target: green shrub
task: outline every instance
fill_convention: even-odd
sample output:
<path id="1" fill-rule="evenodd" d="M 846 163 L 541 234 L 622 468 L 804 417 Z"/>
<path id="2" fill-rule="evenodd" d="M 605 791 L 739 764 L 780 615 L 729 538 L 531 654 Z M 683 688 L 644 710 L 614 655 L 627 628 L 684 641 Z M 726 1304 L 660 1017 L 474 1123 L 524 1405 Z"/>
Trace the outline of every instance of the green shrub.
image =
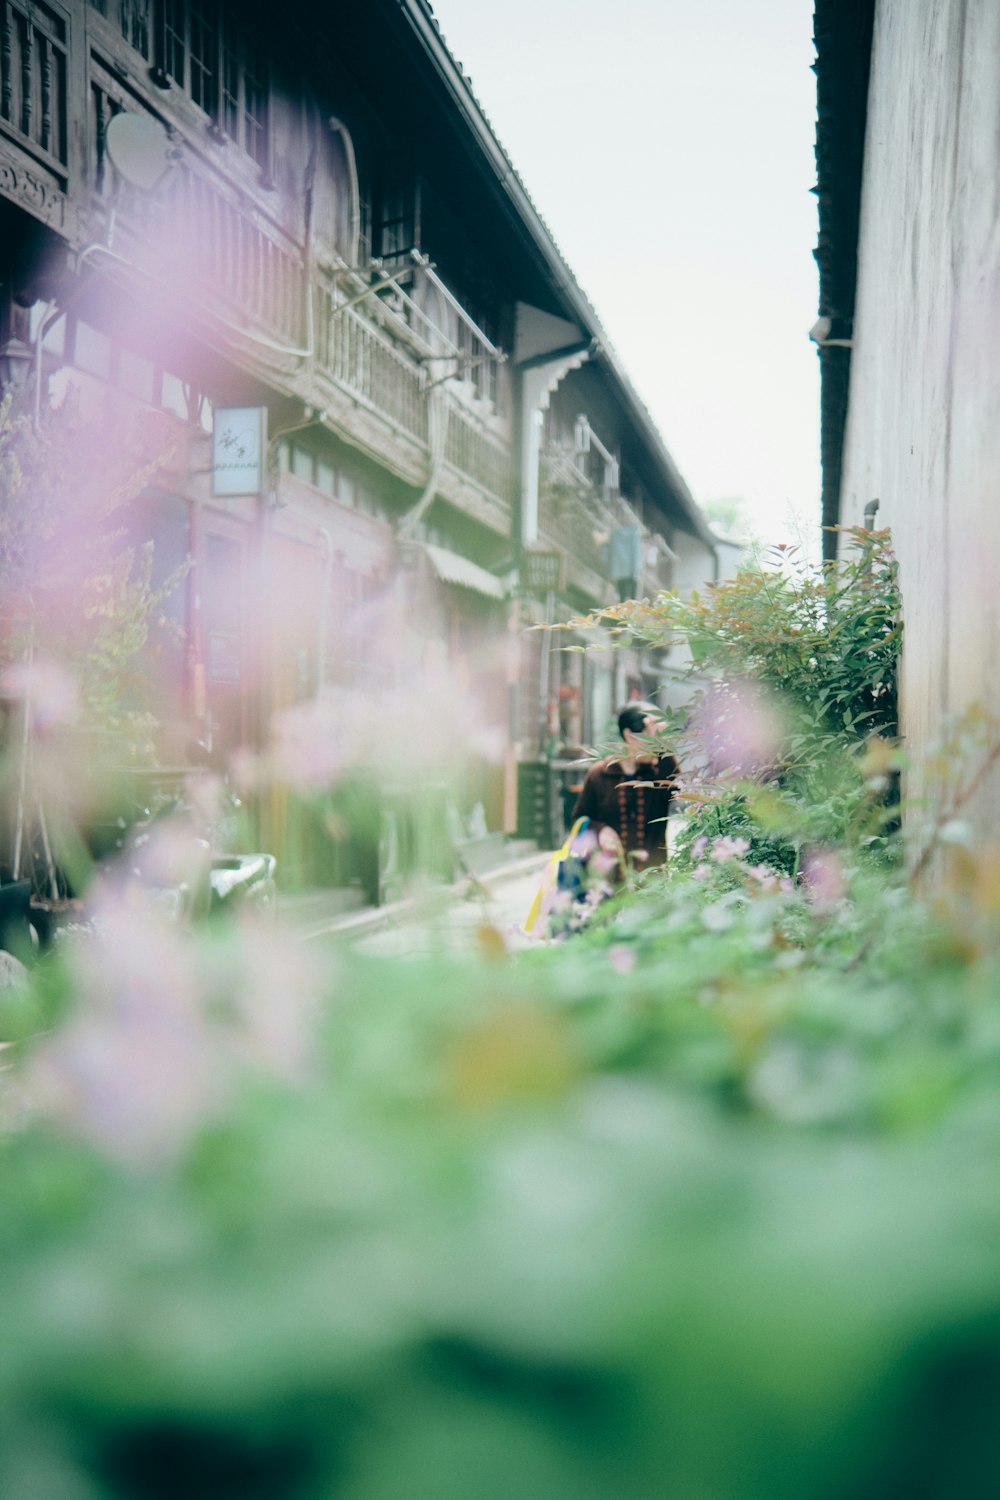
<path id="1" fill-rule="evenodd" d="M 654 601 L 629 601 L 570 623 L 606 626 L 616 643 L 638 642 L 661 649 L 683 643 L 690 653 L 691 701 L 684 710 L 668 713 L 668 738 L 684 769 L 682 792 L 690 814 L 678 847 L 682 861 L 694 840 L 726 834 L 749 838 L 754 858 L 790 875 L 798 869 L 805 848 L 849 841 L 865 851 L 865 858 L 884 862 L 893 858 L 891 836 L 897 825 L 896 799 L 897 667 L 902 634 L 897 568 L 886 533 L 852 529 L 846 558 L 836 565 L 809 566 L 793 548 L 774 548 L 768 566 L 754 561 L 728 581 L 687 597 L 665 592 Z"/>

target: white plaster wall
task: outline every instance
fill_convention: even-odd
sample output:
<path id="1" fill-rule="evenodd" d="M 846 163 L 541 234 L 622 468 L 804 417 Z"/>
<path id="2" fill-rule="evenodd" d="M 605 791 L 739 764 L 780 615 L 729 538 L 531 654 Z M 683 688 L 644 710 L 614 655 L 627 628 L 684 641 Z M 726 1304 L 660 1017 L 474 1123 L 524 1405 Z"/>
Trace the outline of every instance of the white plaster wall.
<path id="1" fill-rule="evenodd" d="M 722 569 L 718 553 L 693 534 L 676 529 L 670 533 L 670 544 L 676 554 L 673 566 L 673 588 L 685 598 L 693 592 L 703 593 L 709 584 L 731 575 Z M 680 707 L 689 700 L 693 689 L 686 674 L 691 662 L 691 654 L 685 642 L 677 642 L 664 652 L 665 676 L 659 699 L 665 706 Z"/>
<path id="2" fill-rule="evenodd" d="M 861 524 L 865 503 L 879 498 L 878 525 L 890 525 L 900 564 L 906 631 L 903 671 L 904 731 L 916 760 L 946 717 L 977 700 L 1000 712 L 1000 0 L 879 0 L 876 11 L 860 232 L 858 297 L 842 498 L 844 524 Z M 985 790 L 975 813 L 986 836 L 1000 839 L 1000 780 L 999 776 Z"/>
<path id="3" fill-rule="evenodd" d="M 674 587 L 680 594 L 687 595 L 693 590 L 701 590 L 716 578 L 717 565 L 714 551 L 703 541 L 692 534 L 675 529 L 670 536 L 670 543 L 676 555 L 673 571 Z"/>

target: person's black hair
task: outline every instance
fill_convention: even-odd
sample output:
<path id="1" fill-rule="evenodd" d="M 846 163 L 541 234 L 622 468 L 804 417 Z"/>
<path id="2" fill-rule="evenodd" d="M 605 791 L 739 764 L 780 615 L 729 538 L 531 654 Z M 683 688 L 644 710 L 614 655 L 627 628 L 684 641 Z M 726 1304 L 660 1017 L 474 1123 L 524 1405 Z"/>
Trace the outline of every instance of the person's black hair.
<path id="1" fill-rule="evenodd" d="M 628 702 L 618 713 L 618 725 L 619 733 L 624 737 L 625 731 L 629 730 L 637 734 L 641 734 L 645 727 L 645 721 L 648 716 L 653 715 L 658 719 L 662 717 L 661 711 L 655 704 L 645 701 Z"/>

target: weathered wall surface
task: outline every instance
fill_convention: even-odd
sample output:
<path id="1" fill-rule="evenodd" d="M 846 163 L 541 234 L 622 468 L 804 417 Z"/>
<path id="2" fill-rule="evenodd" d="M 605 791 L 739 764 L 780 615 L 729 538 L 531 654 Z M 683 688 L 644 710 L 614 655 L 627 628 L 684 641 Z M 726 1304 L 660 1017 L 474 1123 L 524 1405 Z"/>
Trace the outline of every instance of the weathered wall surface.
<path id="1" fill-rule="evenodd" d="M 860 525 L 866 502 L 880 499 L 878 524 L 892 527 L 905 601 L 904 729 L 915 753 L 935 737 L 942 719 L 975 701 L 1000 710 L 1000 5 L 996 0 L 880 0 L 876 13 L 860 232 L 858 297 L 849 414 L 845 443 L 842 521 Z M 989 837 L 1000 839 L 1000 783 L 997 776 L 975 809 Z"/>

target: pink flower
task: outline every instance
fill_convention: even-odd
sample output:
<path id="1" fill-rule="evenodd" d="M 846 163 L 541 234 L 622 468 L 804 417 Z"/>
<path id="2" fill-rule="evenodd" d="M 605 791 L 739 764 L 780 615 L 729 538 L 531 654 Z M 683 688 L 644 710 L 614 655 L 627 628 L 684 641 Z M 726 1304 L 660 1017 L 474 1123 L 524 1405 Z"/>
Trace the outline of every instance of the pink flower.
<path id="1" fill-rule="evenodd" d="M 570 847 L 572 854 L 586 860 L 598 847 L 599 843 L 598 835 L 590 826 L 583 830 L 573 839 Z"/>
<path id="2" fill-rule="evenodd" d="M 635 950 L 623 944 L 616 944 L 608 950 L 608 959 L 611 966 L 618 974 L 623 976 L 629 974 L 634 970 L 637 960 Z"/>
<path id="3" fill-rule="evenodd" d="M 264 777 L 264 772 L 260 757 L 253 751 L 245 747 L 240 747 L 231 754 L 229 761 L 229 776 L 234 787 L 244 795 L 251 795 L 260 791 Z"/>
<path id="4" fill-rule="evenodd" d="M 70 956 L 80 1008 L 63 1029 L 42 1040 L 26 1074 L 26 1094 L 32 1105 L 111 1155 L 137 1164 L 170 1159 L 219 1107 L 226 1092 L 226 1076 L 203 1011 L 193 948 L 189 940 L 160 922 L 140 893 L 130 889 L 119 897 L 108 891 L 96 906 L 95 935 L 77 946 Z"/>
<path id="5" fill-rule="evenodd" d="M 717 862 L 722 862 L 734 858 L 740 858 L 748 851 L 750 846 L 749 841 L 743 838 L 724 836 L 719 836 L 714 840 L 709 858 Z"/>
<path id="6" fill-rule="evenodd" d="M 306 1080 L 315 1060 L 324 967 L 329 968 L 329 957 L 321 965 L 317 951 L 271 926 L 248 920 L 242 926 L 235 973 L 230 965 L 224 977 L 225 994 L 232 997 L 231 1012 L 236 1025 L 235 1048 L 253 1066 L 293 1083 Z"/>
<path id="7" fill-rule="evenodd" d="M 168 818 L 154 823 L 148 830 L 134 836 L 128 851 L 130 874 L 140 875 L 150 886 L 159 888 L 196 887 L 207 879 L 210 854 L 208 844 L 199 837 L 184 819 Z"/>
<path id="8" fill-rule="evenodd" d="M 612 894 L 612 888 L 604 883 L 594 883 L 587 891 L 581 904 L 589 911 L 595 910 L 606 898 Z"/>
<path id="9" fill-rule="evenodd" d="M 829 911 L 841 901 L 846 893 L 846 884 L 840 858 L 833 849 L 814 849 L 805 856 L 802 866 L 802 881 L 811 904 L 819 911 Z"/>
<path id="10" fill-rule="evenodd" d="M 753 682 L 722 682 L 711 689 L 694 714 L 692 724 L 697 744 L 709 772 L 715 775 L 728 773 L 741 777 L 758 776 L 781 760 L 785 726 L 780 708 L 766 692 Z"/>
<path id="11" fill-rule="evenodd" d="M 702 834 L 697 837 L 693 842 L 691 846 L 691 853 L 694 858 L 700 860 L 704 854 L 708 846 L 708 839 L 706 835 Z"/>
<path id="12" fill-rule="evenodd" d="M 9 699 L 30 702 L 36 728 L 43 732 L 49 728 L 73 724 L 78 721 L 81 707 L 79 684 L 71 672 L 54 660 L 37 656 L 31 663 L 19 663 L 7 668 L 0 680 L 0 695 Z"/>
<path id="13" fill-rule="evenodd" d="M 337 711 L 331 694 L 296 705 L 276 719 L 273 730 L 273 754 L 275 769 L 280 780 L 300 789 L 318 789 L 335 783 L 345 770 L 344 719 Z"/>

